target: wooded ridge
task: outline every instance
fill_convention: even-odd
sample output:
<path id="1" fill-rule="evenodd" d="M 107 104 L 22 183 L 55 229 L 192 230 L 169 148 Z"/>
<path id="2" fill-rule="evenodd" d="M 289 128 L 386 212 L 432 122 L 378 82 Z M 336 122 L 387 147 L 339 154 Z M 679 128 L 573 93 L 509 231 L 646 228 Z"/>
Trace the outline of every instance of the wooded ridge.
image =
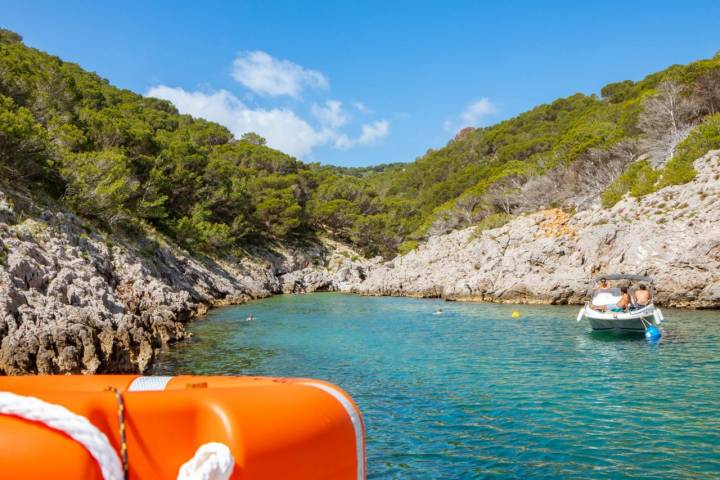
<path id="1" fill-rule="evenodd" d="M 519 214 L 556 206 L 576 212 L 599 202 L 609 208 L 628 193 L 637 198 L 666 186 L 686 183 L 696 175 L 691 162 L 711 149 L 720 147 L 720 55 L 686 65 L 675 65 L 637 82 L 623 81 L 602 87 L 601 96 L 576 94 L 536 108 L 488 128 L 465 129 L 442 149 L 430 150 L 415 162 L 354 169 L 307 164 L 266 146 L 263 138 L 249 131 L 238 140 L 222 125 L 180 114 L 171 103 L 112 87 L 108 81 L 77 66 L 23 45 L 20 35 L 0 29 L 0 165 L 3 181 L 22 187 L 49 203 L 60 203 L 105 230 L 143 231 L 149 225 L 195 253 L 242 255 L 247 248 L 269 242 L 311 238 L 321 232 L 352 245 L 368 257 L 381 255 L 387 258 L 410 251 L 429 236 L 475 225 L 485 228 L 500 226 Z"/>

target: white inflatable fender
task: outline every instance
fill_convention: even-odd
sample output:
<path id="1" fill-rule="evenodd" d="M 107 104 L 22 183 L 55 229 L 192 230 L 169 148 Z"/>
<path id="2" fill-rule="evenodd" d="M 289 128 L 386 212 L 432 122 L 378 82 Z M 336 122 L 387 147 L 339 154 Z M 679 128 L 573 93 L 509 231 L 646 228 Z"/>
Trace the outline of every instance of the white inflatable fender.
<path id="1" fill-rule="evenodd" d="M 655 308 L 654 311 L 653 316 L 655 320 L 655 323 L 658 325 L 662 324 L 664 320 L 664 316 L 659 308 Z"/>

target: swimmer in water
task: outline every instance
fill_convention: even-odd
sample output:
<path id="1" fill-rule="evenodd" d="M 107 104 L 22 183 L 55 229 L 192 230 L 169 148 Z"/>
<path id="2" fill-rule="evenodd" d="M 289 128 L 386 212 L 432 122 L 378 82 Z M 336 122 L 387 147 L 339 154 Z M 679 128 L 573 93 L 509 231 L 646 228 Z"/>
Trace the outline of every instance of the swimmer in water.
<path id="1" fill-rule="evenodd" d="M 440 308 L 436 310 L 435 315 L 442 315 L 444 313 L 442 308 Z"/>
<path id="2" fill-rule="evenodd" d="M 252 313 L 250 313 L 246 319 L 246 321 L 253 321 L 254 319 L 254 317 Z"/>

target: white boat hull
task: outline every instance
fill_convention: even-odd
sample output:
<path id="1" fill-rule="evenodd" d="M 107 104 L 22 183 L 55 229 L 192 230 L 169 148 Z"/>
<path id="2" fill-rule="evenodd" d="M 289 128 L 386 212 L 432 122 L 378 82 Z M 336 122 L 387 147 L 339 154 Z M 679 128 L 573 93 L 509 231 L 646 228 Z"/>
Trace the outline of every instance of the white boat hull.
<path id="1" fill-rule="evenodd" d="M 660 311 L 652 305 L 639 309 L 626 312 L 603 312 L 594 310 L 586 305 L 578 315 L 579 319 L 586 316 L 593 330 L 602 331 L 630 332 L 643 333 L 645 332 L 647 325 L 652 324 L 656 317 L 656 311 Z"/>

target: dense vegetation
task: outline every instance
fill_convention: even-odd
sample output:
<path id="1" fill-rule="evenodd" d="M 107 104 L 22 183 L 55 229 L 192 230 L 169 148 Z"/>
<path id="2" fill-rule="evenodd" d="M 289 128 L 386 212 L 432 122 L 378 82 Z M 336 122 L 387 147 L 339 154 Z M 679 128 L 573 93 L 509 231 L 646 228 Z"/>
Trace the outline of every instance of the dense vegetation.
<path id="1" fill-rule="evenodd" d="M 22 188 L 42 191 L 105 228 L 134 228 L 151 225 L 193 250 L 214 253 L 236 252 L 248 245 L 270 241 L 282 241 L 323 232 L 351 243 L 369 255 L 390 255 L 412 249 L 424 236 L 470 225 L 491 228 L 509 220 L 515 214 L 552 205 L 582 207 L 602 196 L 603 205 L 612 205 L 625 194 L 642 195 L 668 184 L 685 183 L 693 178 L 692 161 L 709 149 L 720 147 L 720 56 L 656 73 L 639 82 L 624 81 L 603 87 L 601 96 L 577 94 L 537 108 L 491 127 L 464 131 L 441 150 L 431 150 L 412 164 L 392 164 L 356 169 L 306 164 L 264 145 L 264 139 L 250 132 L 237 140 L 221 125 L 179 114 L 172 104 L 112 87 L 105 79 L 22 44 L 20 36 L 0 29 L 0 163 L 2 178 Z"/>
<path id="2" fill-rule="evenodd" d="M 441 150 L 429 152 L 417 161 L 402 168 L 383 172 L 369 180 L 388 202 L 406 202 L 405 218 L 393 222 L 400 230 L 393 230 L 405 239 L 416 240 L 428 235 L 470 225 L 495 224 L 509 215 L 549 206 L 568 206 L 580 208 L 594 203 L 602 191 L 605 206 L 613 204 L 625 194 L 643 195 L 663 186 L 690 181 L 694 176 L 692 161 L 712 148 L 720 148 L 716 113 L 720 111 L 720 54 L 711 59 L 699 61 L 686 66 L 676 65 L 637 82 L 625 81 L 607 85 L 601 91 L 601 97 L 578 94 L 544 105 L 493 126 L 463 133 Z"/>
<path id="3" fill-rule="evenodd" d="M 247 135 L 237 142 L 227 129 L 217 124 L 179 114 L 169 102 L 148 98 L 110 86 L 108 82 L 71 64 L 24 46 L 16 35 L 5 31 L 0 36 L 0 161 L 4 177 L 32 188 L 40 187 L 64 201 L 79 214 L 112 228 L 145 223 L 154 225 L 193 249 L 213 250 L 232 247 L 264 238 L 279 239 L 308 231 L 311 221 L 306 206 L 323 173 L 265 145 L 257 135 Z"/>

